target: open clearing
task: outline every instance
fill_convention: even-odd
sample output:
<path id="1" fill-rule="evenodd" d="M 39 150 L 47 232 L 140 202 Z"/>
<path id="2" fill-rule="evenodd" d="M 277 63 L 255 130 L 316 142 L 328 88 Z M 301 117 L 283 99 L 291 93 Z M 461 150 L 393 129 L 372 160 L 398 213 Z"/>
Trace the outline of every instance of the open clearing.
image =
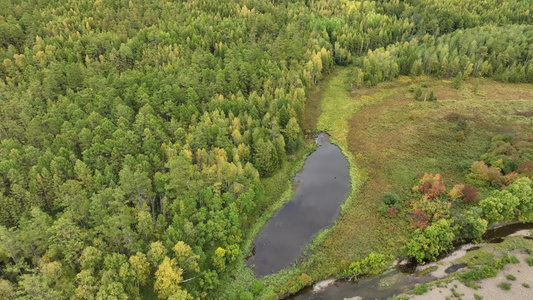
<path id="1" fill-rule="evenodd" d="M 327 237 L 309 261 L 309 272 L 314 280 L 342 272 L 353 261 L 360 259 L 373 251 L 396 256 L 400 253 L 400 247 L 407 238 L 411 224 L 405 217 L 383 218 L 375 211 L 385 192 L 392 192 L 399 195 L 404 202 L 419 172 L 441 173 L 448 188 L 464 181 L 464 173 L 488 148 L 492 137 L 499 134 L 506 134 L 526 137 L 533 135 L 533 86 L 525 84 L 506 84 L 487 79 L 471 79 L 464 82 L 460 90 L 452 89 L 452 82 L 424 77 L 415 78 L 402 77 L 391 83 L 385 83 L 369 89 L 360 89 L 350 93 L 345 90 L 348 72 L 340 70 L 338 75 L 329 81 L 323 93 L 322 112 L 318 122 L 318 130 L 326 130 L 347 153 L 356 177 L 353 194 L 338 224 L 331 229 Z M 415 101 L 413 91 L 419 87 L 433 90 L 438 101 Z"/>

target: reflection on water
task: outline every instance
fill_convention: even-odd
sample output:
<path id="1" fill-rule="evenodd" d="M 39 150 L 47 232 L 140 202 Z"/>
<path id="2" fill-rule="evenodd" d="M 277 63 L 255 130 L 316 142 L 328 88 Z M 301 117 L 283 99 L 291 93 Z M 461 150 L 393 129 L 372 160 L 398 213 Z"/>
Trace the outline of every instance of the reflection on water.
<path id="1" fill-rule="evenodd" d="M 340 212 L 340 206 L 344 201 L 350 190 L 350 182 L 348 162 L 337 146 L 329 142 L 327 134 L 321 133 L 317 139 L 317 150 L 308 156 L 302 169 L 295 177 L 295 190 L 293 198 L 272 218 L 268 221 L 254 242 L 252 251 L 253 255 L 247 259 L 247 264 L 251 266 L 257 276 L 263 276 L 277 272 L 284 268 L 288 267 L 300 257 L 305 247 L 319 231 L 332 225 L 339 216 Z"/>

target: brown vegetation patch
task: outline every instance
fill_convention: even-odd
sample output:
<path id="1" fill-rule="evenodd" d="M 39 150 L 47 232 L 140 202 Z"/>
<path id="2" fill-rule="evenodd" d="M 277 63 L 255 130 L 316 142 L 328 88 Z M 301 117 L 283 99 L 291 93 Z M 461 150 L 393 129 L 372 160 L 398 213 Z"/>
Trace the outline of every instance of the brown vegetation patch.
<path id="1" fill-rule="evenodd" d="M 521 111 L 519 111 L 515 109 L 515 115 L 526 117 L 533 117 L 533 110 Z"/>
<path id="2" fill-rule="evenodd" d="M 396 233 L 390 227 L 394 228 L 395 223 L 388 219 L 382 219 L 376 212 L 376 207 L 380 202 L 384 192 L 392 185 L 383 167 L 384 154 L 383 149 L 400 141 L 402 137 L 395 131 L 387 132 L 379 136 L 372 136 L 372 128 L 377 125 L 380 116 L 390 109 L 409 104 L 415 101 L 406 93 L 395 93 L 378 104 L 364 107 L 351 118 L 350 125 L 349 150 L 357 156 L 368 174 L 369 179 L 362 185 L 355 206 L 348 210 L 341 220 L 346 226 L 337 226 L 331 234 L 338 238 L 330 238 L 326 240 L 323 246 L 328 249 L 328 254 L 333 255 L 337 261 L 342 261 L 348 263 L 359 258 L 361 253 L 379 250 L 371 248 L 378 246 L 382 249 L 395 247 L 398 240 L 391 237 Z M 361 98 L 356 97 L 355 101 Z"/>
<path id="3" fill-rule="evenodd" d="M 487 98 L 493 99 L 510 100 L 533 100 L 533 91 L 530 84 L 515 84 L 498 82 L 490 79 L 479 79 L 478 89 L 481 93 L 485 94 Z"/>
<path id="4" fill-rule="evenodd" d="M 459 92 L 459 91 L 451 87 L 451 84 L 443 81 L 441 81 L 433 88 L 435 96 L 436 96 L 438 100 L 456 100 L 460 99 Z"/>
<path id="5" fill-rule="evenodd" d="M 304 132 L 306 139 L 310 138 L 314 138 L 317 123 L 318 119 L 322 112 L 321 106 L 321 102 L 322 96 L 327 85 L 327 81 L 332 77 L 336 76 L 337 73 L 330 73 L 322 79 L 321 84 L 317 85 L 310 93 L 309 97 L 307 101 L 302 124 L 302 131 Z"/>

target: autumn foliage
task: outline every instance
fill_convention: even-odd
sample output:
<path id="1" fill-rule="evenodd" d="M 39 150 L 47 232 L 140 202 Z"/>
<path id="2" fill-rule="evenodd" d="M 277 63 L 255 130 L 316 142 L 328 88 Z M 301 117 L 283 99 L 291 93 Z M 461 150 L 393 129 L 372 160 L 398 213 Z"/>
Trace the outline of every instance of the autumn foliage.
<path id="1" fill-rule="evenodd" d="M 397 216 L 396 207 L 394 206 L 387 211 L 387 216 Z"/>
<path id="2" fill-rule="evenodd" d="M 456 200 L 463 199 L 465 203 L 470 204 L 472 204 L 477 203 L 478 199 L 477 198 L 477 188 L 463 184 L 456 184 L 449 193 L 449 196 L 453 199 L 451 200 Z"/>
<path id="3" fill-rule="evenodd" d="M 426 213 L 420 209 L 415 209 L 413 216 L 414 223 L 413 228 L 418 228 L 423 229 L 428 226 L 429 223 L 429 219 Z"/>
<path id="4" fill-rule="evenodd" d="M 529 177 L 533 178 L 533 162 L 525 162 L 518 168 L 517 172 L 525 175 Z"/>
<path id="5" fill-rule="evenodd" d="M 470 204 L 477 203 L 478 199 L 477 198 L 477 188 L 466 185 L 465 185 L 463 190 L 464 198 L 465 203 Z"/>
<path id="6" fill-rule="evenodd" d="M 420 193 L 421 195 L 419 199 L 414 198 L 410 201 L 410 205 L 415 212 L 420 211 L 424 212 L 428 218 L 428 221 L 435 221 L 441 218 L 449 216 L 449 210 L 451 203 L 446 198 L 442 197 L 446 191 L 445 183 L 440 174 L 433 175 L 432 173 L 422 173 L 417 175 L 419 179 L 418 184 L 414 186 L 412 190 L 417 194 Z M 421 226 L 427 226 L 422 221 Z M 416 218 L 414 222 L 417 222 Z M 417 228 L 419 225 L 415 225 Z"/>
<path id="7" fill-rule="evenodd" d="M 440 174 L 433 175 L 432 173 L 428 174 L 429 173 L 423 173 L 416 176 L 420 178 L 419 183 L 420 185 L 413 187 L 413 191 L 418 191 L 429 199 L 433 199 L 438 197 L 444 193 L 446 189 L 445 183 L 442 179 Z"/>

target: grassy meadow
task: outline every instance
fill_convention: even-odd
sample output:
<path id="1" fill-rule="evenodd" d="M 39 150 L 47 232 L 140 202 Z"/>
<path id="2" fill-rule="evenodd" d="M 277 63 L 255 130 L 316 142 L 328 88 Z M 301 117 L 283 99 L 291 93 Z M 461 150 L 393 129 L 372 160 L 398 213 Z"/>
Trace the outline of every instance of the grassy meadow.
<path id="1" fill-rule="evenodd" d="M 525 84 L 505 84 L 488 79 L 472 79 L 465 82 L 459 90 L 452 88 L 452 82 L 438 79 L 401 77 L 394 82 L 381 84 L 376 87 L 359 89 L 351 92 L 347 91 L 348 70 L 344 70 L 328 82 L 322 101 L 322 113 L 318 121 L 317 130 L 326 130 L 349 158 L 353 184 L 353 191 L 343 209 L 343 215 L 311 257 L 309 272 L 313 276 L 324 277 L 342 273 L 352 261 L 361 259 L 373 251 L 395 257 L 400 254 L 400 247 L 408 237 L 411 222 L 406 217 L 383 218 L 375 211 L 385 192 L 399 194 L 402 201 L 408 200 L 410 188 L 414 185 L 418 173 L 441 173 L 449 190 L 454 184 L 464 182 L 465 171 L 488 149 L 492 137 L 498 134 L 529 136 L 533 134 L 533 86 Z M 414 90 L 421 86 L 434 90 L 437 101 L 415 101 Z"/>

